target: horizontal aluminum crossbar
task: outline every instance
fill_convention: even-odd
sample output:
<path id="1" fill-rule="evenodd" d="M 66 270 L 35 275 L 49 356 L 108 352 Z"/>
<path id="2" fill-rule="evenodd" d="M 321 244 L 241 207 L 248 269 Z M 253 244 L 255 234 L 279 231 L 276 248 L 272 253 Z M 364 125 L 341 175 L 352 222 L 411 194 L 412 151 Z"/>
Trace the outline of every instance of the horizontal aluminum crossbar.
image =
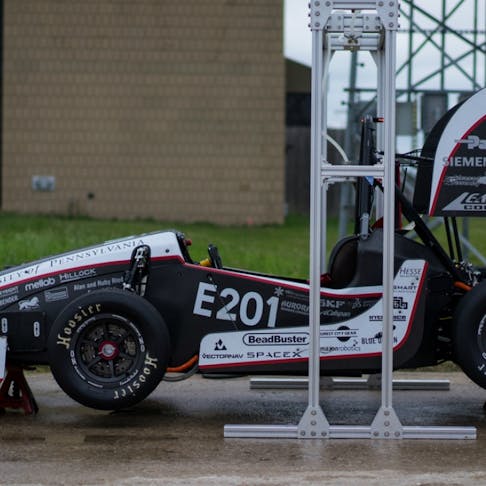
<path id="1" fill-rule="evenodd" d="M 308 377 L 288 378 L 272 377 L 268 378 L 255 377 L 250 379 L 250 389 L 308 389 Z M 320 377 L 320 389 L 336 390 L 375 389 L 379 388 L 379 381 L 376 383 L 366 378 L 348 378 Z M 450 390 L 450 381 L 446 379 L 419 379 L 415 380 L 407 379 L 393 379 L 393 390 L 412 390 L 445 391 Z"/>
<path id="2" fill-rule="evenodd" d="M 380 165 L 367 166 L 359 165 L 332 165 L 327 163 L 323 163 L 321 171 L 323 177 L 325 178 L 353 176 L 360 177 L 367 177 L 367 176 L 380 178 L 384 178 L 384 166 L 380 164 Z"/>
<path id="3" fill-rule="evenodd" d="M 332 8 L 335 9 L 350 9 L 350 10 L 354 9 L 358 10 L 367 9 L 373 10 L 376 9 L 378 1 L 374 0 L 332 0 Z"/>
<path id="4" fill-rule="evenodd" d="M 472 440 L 476 439 L 477 432 L 475 427 L 449 426 L 404 426 L 401 433 L 391 434 L 389 439 L 435 439 L 458 440 Z M 224 438 L 299 438 L 298 425 L 226 425 L 224 428 Z M 370 426 L 352 426 L 331 425 L 328 432 L 323 432 L 321 436 L 312 438 L 349 439 L 372 439 L 374 434 Z"/>
<path id="5" fill-rule="evenodd" d="M 376 51 L 381 48 L 382 42 L 382 37 L 378 34 L 371 34 L 367 35 L 363 35 L 362 37 L 354 38 L 338 35 L 329 35 L 325 43 L 326 47 L 334 51 L 351 50 L 372 51 Z"/>
<path id="6" fill-rule="evenodd" d="M 309 26 L 312 30 L 347 31 L 376 31 L 380 28 L 394 30 L 398 28 L 398 4 L 397 0 L 378 1 L 366 0 L 311 0 L 309 4 L 311 11 L 310 15 L 311 19 Z"/>
<path id="7" fill-rule="evenodd" d="M 376 33 L 382 31 L 383 27 L 379 16 L 372 14 L 333 14 L 329 18 L 326 24 L 325 29 L 327 33 L 339 32 L 340 33 L 351 34 L 355 33 L 358 34 L 374 32 Z"/>

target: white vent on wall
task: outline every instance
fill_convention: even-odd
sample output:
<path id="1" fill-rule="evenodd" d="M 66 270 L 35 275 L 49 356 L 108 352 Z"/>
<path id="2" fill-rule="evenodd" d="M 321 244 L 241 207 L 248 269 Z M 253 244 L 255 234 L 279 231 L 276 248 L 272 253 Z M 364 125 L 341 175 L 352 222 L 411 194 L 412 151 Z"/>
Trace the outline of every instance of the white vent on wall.
<path id="1" fill-rule="evenodd" d="M 56 180 L 55 176 L 39 175 L 32 176 L 31 186 L 34 191 L 50 192 L 55 190 Z"/>

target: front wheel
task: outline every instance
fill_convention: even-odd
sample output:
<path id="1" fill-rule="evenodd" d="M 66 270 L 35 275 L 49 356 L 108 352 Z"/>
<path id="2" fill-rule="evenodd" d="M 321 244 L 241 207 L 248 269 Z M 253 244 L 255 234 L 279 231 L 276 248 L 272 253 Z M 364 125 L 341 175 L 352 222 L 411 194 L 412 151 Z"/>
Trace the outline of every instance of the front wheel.
<path id="1" fill-rule="evenodd" d="M 467 293 L 460 302 L 454 314 L 454 359 L 470 379 L 480 386 L 486 389 L 486 282 L 482 282 Z"/>
<path id="2" fill-rule="evenodd" d="M 60 386 L 70 397 L 82 404 L 94 408 L 108 410 L 120 409 L 134 405 L 150 394 L 160 382 L 166 370 L 169 354 L 169 337 L 166 325 L 158 312 L 148 301 L 133 293 L 117 289 L 109 289 L 90 292 L 80 297 L 68 305 L 60 314 L 53 324 L 49 337 L 49 361 L 53 375 Z"/>

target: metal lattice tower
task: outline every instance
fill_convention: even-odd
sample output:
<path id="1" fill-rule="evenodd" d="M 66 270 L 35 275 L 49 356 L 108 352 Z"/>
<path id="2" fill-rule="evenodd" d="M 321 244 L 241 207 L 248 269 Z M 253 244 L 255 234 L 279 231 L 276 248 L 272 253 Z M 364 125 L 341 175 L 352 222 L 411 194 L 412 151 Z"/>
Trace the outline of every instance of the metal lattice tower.
<path id="1" fill-rule="evenodd" d="M 486 84 L 486 40 L 485 35 L 486 11 L 484 3 L 477 0 L 444 0 L 433 2 L 428 2 L 413 0 L 403 0 L 401 8 L 402 23 L 407 23 L 409 27 L 400 31 L 408 37 L 407 58 L 397 69 L 397 75 L 406 70 L 407 76 L 407 84 L 400 94 L 406 93 L 407 97 L 427 86 L 429 81 L 433 81 L 434 87 L 442 91 L 475 91 Z M 422 68 L 419 74 L 416 65 L 425 52 L 431 61 L 427 70 Z M 460 85 L 455 82 L 451 82 L 450 75 L 452 71 L 456 71 Z M 482 16 L 482 27 L 480 27 L 480 16 Z"/>
<path id="2" fill-rule="evenodd" d="M 413 103 L 415 107 L 414 114 L 420 113 L 421 105 L 426 96 L 433 93 L 443 95 L 449 106 L 457 101 L 458 96 L 476 91 L 486 85 L 486 2 L 479 0 L 437 0 L 433 2 L 422 0 L 400 0 L 400 27 L 397 32 L 398 43 L 401 47 L 398 52 L 397 65 L 397 101 Z M 345 150 L 349 158 L 355 158 L 356 140 L 359 135 L 359 118 L 373 107 L 375 100 L 374 89 L 358 86 L 357 82 L 360 59 L 355 53 L 351 58 L 348 97 L 348 111 Z M 349 187 L 343 185 L 341 190 L 339 234 L 345 236 L 349 213 L 351 192 Z M 412 137 L 414 149 L 424 132 L 418 129 Z M 436 115 L 437 119 L 443 114 L 441 106 Z M 368 101 L 361 101 L 361 95 Z"/>

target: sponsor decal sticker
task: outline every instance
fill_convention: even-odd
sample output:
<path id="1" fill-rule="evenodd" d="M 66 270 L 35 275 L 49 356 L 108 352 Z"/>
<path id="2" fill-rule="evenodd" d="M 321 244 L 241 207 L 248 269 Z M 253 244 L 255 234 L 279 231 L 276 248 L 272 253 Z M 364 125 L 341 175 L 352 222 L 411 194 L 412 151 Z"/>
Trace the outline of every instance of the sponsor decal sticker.
<path id="1" fill-rule="evenodd" d="M 74 292 L 79 292 L 88 290 L 92 290 L 98 288 L 102 288 L 110 286 L 120 286 L 123 282 L 123 277 L 111 277 L 113 278 L 98 279 L 98 280 L 85 283 L 75 283 L 72 288 Z"/>
<path id="2" fill-rule="evenodd" d="M 215 344 L 214 350 L 217 351 L 226 351 L 227 349 L 222 340 L 223 339 L 219 339 Z"/>
<path id="3" fill-rule="evenodd" d="M 482 193 L 474 192 L 463 192 L 460 196 L 456 198 L 448 204 L 442 209 L 445 211 L 456 211 L 460 212 L 477 211 L 486 211 L 486 194 Z"/>
<path id="4" fill-rule="evenodd" d="M 54 289 L 50 290 L 46 290 L 44 293 L 44 297 L 46 302 L 53 302 L 65 300 L 69 298 L 69 294 L 68 289 L 67 287 L 61 287 Z"/>
<path id="5" fill-rule="evenodd" d="M 415 283 L 410 283 L 409 285 L 399 284 L 395 284 L 394 286 L 394 290 L 395 292 L 404 293 L 416 293 L 417 289 L 417 284 Z"/>
<path id="6" fill-rule="evenodd" d="M 480 139 L 478 136 L 474 135 L 470 135 L 465 139 L 454 140 L 457 144 L 465 144 L 468 150 L 472 150 L 476 148 L 478 148 L 481 150 L 486 150 L 486 139 Z"/>
<path id="7" fill-rule="evenodd" d="M 421 276 L 422 270 L 418 268 L 403 266 L 402 264 L 402 268 L 401 266 L 399 272 L 399 277 L 414 277 L 418 278 Z"/>
<path id="8" fill-rule="evenodd" d="M 38 275 L 39 271 L 39 265 L 35 265 L 33 266 L 11 272 L 0 276 L 0 285 L 6 285 L 13 282 L 17 280 L 25 280 Z"/>
<path id="9" fill-rule="evenodd" d="M 467 216 L 482 215 L 486 207 L 486 201 L 482 200 L 484 186 L 486 182 L 486 118 L 484 114 L 485 90 L 481 90 L 470 98 L 453 114 L 442 131 L 435 152 L 429 208 L 430 215 L 439 216 L 449 216 L 456 215 Z"/>
<path id="10" fill-rule="evenodd" d="M 40 306 L 40 302 L 39 297 L 35 296 L 29 299 L 22 300 L 18 302 L 19 310 L 31 310 L 38 309 Z"/>
<path id="11" fill-rule="evenodd" d="M 19 287 L 17 286 L 13 286 L 15 287 L 10 287 L 6 289 L 0 291 L 0 297 L 4 297 L 14 295 L 12 294 L 17 294 L 19 290 Z"/>
<path id="12" fill-rule="evenodd" d="M 378 333 L 376 336 L 370 337 L 362 337 L 361 340 L 361 344 L 364 345 L 368 346 L 373 345 L 380 345 L 381 347 L 382 339 L 382 333 Z M 396 335 L 393 338 L 394 345 L 398 343 L 398 339 Z"/>
<path id="13" fill-rule="evenodd" d="M 274 291 L 274 295 L 278 297 L 282 297 L 283 296 L 285 291 L 284 290 L 282 287 L 276 287 Z"/>
<path id="14" fill-rule="evenodd" d="M 255 351 L 257 352 L 250 351 L 246 353 L 246 359 L 253 361 L 266 360 L 280 360 L 284 359 L 288 360 L 302 358 L 302 350 L 297 349 L 297 350 L 286 351 L 282 350 L 270 351 Z"/>
<path id="15" fill-rule="evenodd" d="M 277 345 L 277 346 L 293 344 L 305 345 L 309 344 L 309 336 L 307 332 L 302 332 L 300 333 L 248 333 L 243 336 L 243 343 L 249 346 L 254 346 Z"/>
<path id="16" fill-rule="evenodd" d="M 19 297 L 18 294 L 16 294 L 6 297 L 0 299 L 0 307 L 13 303 L 17 301 Z"/>
<path id="17" fill-rule="evenodd" d="M 359 344 L 357 340 L 353 340 L 350 344 L 346 345 L 336 345 L 320 346 L 320 354 L 339 353 L 357 353 L 361 351 L 361 347 L 357 345 Z"/>
<path id="18" fill-rule="evenodd" d="M 451 156 L 453 157 L 444 158 L 444 166 L 454 168 L 486 168 L 486 157 L 482 156 Z"/>
<path id="19" fill-rule="evenodd" d="M 57 280 L 53 277 L 48 277 L 32 282 L 26 283 L 24 287 L 25 288 L 25 292 L 30 292 L 34 291 L 55 285 Z"/>
<path id="20" fill-rule="evenodd" d="M 282 311 L 285 311 L 298 314 L 305 315 L 307 316 L 309 312 L 309 305 L 305 303 L 299 302 L 295 302 L 287 300 L 283 300 L 281 303 L 281 307 L 280 307 Z"/>
<path id="21" fill-rule="evenodd" d="M 474 187 L 476 188 L 480 186 L 486 185 L 486 176 L 477 177 L 469 176 L 457 175 L 449 176 L 445 177 L 444 181 L 444 185 L 449 186 L 463 186 Z"/>
<path id="22" fill-rule="evenodd" d="M 369 317 L 369 321 L 372 322 L 382 322 L 383 320 L 383 316 L 381 315 L 370 315 Z M 393 318 L 394 322 L 403 322 L 407 320 L 407 316 L 401 315 L 394 315 Z"/>
<path id="23" fill-rule="evenodd" d="M 97 275 L 96 269 L 92 268 L 90 269 L 86 269 L 70 272 L 66 272 L 59 274 L 59 278 L 61 283 L 68 282 L 80 279 L 88 278 L 93 277 Z"/>
<path id="24" fill-rule="evenodd" d="M 325 329 L 320 331 L 320 338 L 335 338 L 341 341 L 346 341 L 353 337 L 358 337 L 358 329 L 351 329 L 346 326 L 341 326 L 336 329 Z"/>
<path id="25" fill-rule="evenodd" d="M 136 239 L 134 240 L 124 241 L 99 247 L 89 249 L 76 253 L 64 255 L 50 260 L 51 267 L 74 263 L 79 263 L 80 261 L 84 261 L 91 258 L 97 258 L 101 256 L 108 255 L 126 250 L 130 250 L 145 243 L 142 239 Z"/>
<path id="26" fill-rule="evenodd" d="M 203 360 L 240 360 L 245 356 L 243 354 L 235 353 L 202 353 L 201 357 L 202 357 Z"/>

